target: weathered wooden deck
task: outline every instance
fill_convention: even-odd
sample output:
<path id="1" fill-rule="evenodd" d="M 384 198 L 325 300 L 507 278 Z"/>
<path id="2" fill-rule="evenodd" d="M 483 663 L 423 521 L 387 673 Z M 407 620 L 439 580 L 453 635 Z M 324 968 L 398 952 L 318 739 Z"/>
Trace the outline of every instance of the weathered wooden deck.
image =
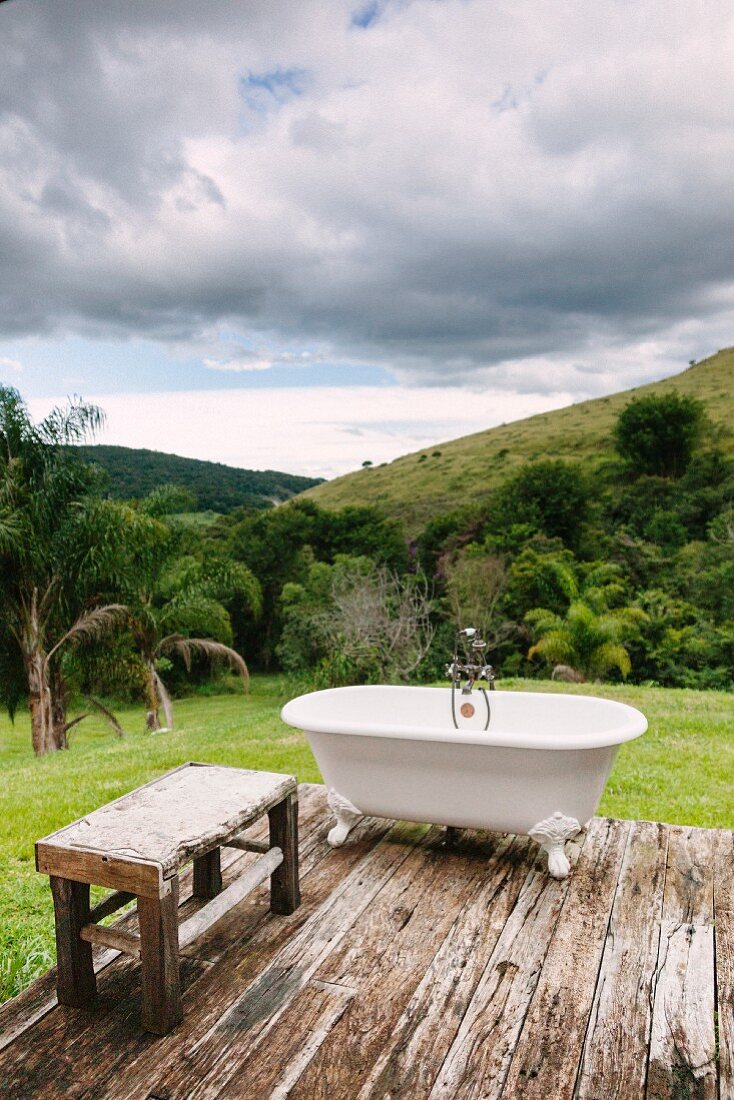
<path id="1" fill-rule="evenodd" d="M 148 1098 L 289 1097 L 293 1100 L 516 1098 L 609 1100 L 734 1100 L 734 838 L 733 833 L 597 818 L 575 850 L 573 875 L 563 883 L 550 879 L 528 838 L 466 833 L 454 850 L 442 846 L 442 830 L 365 820 L 344 848 L 332 852 L 325 843 L 327 814 L 323 787 L 301 787 L 301 862 L 303 906 L 289 918 L 269 914 L 266 886 L 230 912 L 209 934 L 186 949 L 182 965 L 185 1022 L 163 1040 L 146 1034 L 139 1027 L 138 964 L 107 951 L 98 958 L 100 994 L 95 1012 L 55 1006 L 53 971 L 0 1011 L 0 1097 Z M 225 882 L 256 857 L 231 850 Z"/>

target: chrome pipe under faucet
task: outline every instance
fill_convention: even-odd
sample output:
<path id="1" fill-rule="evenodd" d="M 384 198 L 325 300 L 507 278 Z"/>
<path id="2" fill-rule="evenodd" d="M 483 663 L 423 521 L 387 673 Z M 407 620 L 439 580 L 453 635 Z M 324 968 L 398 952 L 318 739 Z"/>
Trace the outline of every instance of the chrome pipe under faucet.
<path id="1" fill-rule="evenodd" d="M 451 694 L 452 716 L 455 728 L 459 728 L 456 715 L 455 698 L 456 691 L 460 690 L 462 696 L 471 696 L 473 690 L 476 686 L 482 694 L 486 705 L 487 718 L 484 729 L 489 727 L 491 711 L 486 689 L 494 690 L 495 678 L 493 666 L 486 661 L 485 653 L 487 644 L 473 627 L 466 627 L 456 632 L 452 662 L 446 665 L 446 673 L 451 681 Z M 460 710 L 465 718 L 473 716 L 474 709 L 471 704 L 464 704 Z M 464 654 L 460 657 L 459 648 L 463 641 Z M 486 687 L 478 682 L 484 680 Z"/>

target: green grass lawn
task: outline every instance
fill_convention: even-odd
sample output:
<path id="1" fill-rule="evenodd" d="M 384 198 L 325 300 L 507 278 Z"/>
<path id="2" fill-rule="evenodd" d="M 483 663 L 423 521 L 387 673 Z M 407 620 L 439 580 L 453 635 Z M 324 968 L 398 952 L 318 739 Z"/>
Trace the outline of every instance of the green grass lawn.
<path id="1" fill-rule="evenodd" d="M 53 917 L 47 878 L 34 872 L 33 841 L 184 761 L 196 760 L 295 773 L 302 781 L 320 781 L 320 775 L 304 737 L 279 721 L 279 709 L 292 693 L 287 682 L 279 677 L 254 677 L 250 697 L 230 694 L 192 697 L 175 703 L 176 730 L 168 733 L 145 734 L 142 707 L 119 710 L 126 737 L 119 740 L 101 718 L 91 717 L 73 731 L 71 751 L 36 760 L 31 753 L 28 723 L 23 714 L 13 727 L 6 718 L 0 719 L 0 778 L 3 790 L 0 819 L 0 1001 L 15 993 L 53 962 Z M 603 685 L 577 687 L 538 682 L 504 680 L 500 687 L 592 693 L 632 703 L 647 715 L 651 727 L 645 737 L 621 747 L 599 811 L 608 815 L 734 829 L 734 700 L 726 693 Z"/>

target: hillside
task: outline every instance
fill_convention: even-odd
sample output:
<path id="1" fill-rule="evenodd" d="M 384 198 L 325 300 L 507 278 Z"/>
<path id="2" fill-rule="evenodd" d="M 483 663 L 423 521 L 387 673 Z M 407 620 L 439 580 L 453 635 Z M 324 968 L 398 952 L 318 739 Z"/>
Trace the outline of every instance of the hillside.
<path id="1" fill-rule="evenodd" d="M 158 486 L 169 483 L 186 488 L 195 494 L 199 511 L 227 513 L 242 505 L 265 507 L 282 502 L 310 487 L 319 484 L 319 480 L 275 471 L 254 471 L 150 450 L 102 445 L 90 445 L 77 448 L 86 460 L 102 467 L 109 475 L 109 493 L 113 498 L 126 499 L 142 497 Z"/>
<path id="2" fill-rule="evenodd" d="M 413 534 L 433 515 L 488 496 L 501 481 L 525 463 L 546 459 L 583 460 L 593 464 L 609 458 L 613 451 L 611 434 L 615 419 L 632 397 L 676 391 L 694 396 L 704 402 L 713 427 L 708 436 L 726 451 L 734 452 L 734 348 L 727 348 L 668 379 L 506 424 L 404 456 L 388 464 L 359 470 L 308 490 L 305 495 L 324 507 L 337 509 L 350 504 L 383 504 L 391 514 L 402 517 Z"/>

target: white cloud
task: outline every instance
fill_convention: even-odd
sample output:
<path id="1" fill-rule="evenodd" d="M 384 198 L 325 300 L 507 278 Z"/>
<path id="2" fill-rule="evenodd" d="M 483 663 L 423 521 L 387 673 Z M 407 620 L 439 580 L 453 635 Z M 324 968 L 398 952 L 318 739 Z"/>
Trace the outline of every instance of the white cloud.
<path id="1" fill-rule="evenodd" d="M 0 357 L 0 370 L 6 369 L 18 374 L 23 373 L 23 366 L 22 362 L 16 359 L 7 357 Z"/>
<path id="2" fill-rule="evenodd" d="M 204 24 L 200 2 L 39 1 L 0 5 L 0 242 L 0 335 L 76 332 L 103 339 L 149 337 L 181 350 L 215 345 L 220 330 L 234 328 L 258 346 L 320 346 L 336 362 L 367 362 L 393 369 L 405 384 L 560 386 L 535 368 L 541 359 L 582 389 L 576 374 L 597 373 L 604 388 L 611 361 L 624 373 L 619 385 L 711 350 L 734 333 L 734 65 L 734 11 L 722 0 L 694 7 L 681 1 L 570 0 L 559 7 L 532 0 L 521 7 L 455 0 L 386 3 L 366 29 L 351 23 L 359 3 L 208 0 Z M 206 355 L 206 368 L 234 372 L 267 369 L 270 355 Z"/>
<path id="3" fill-rule="evenodd" d="M 142 447 L 254 469 L 273 469 L 313 476 L 332 477 L 359 467 L 367 458 L 375 464 L 498 424 L 570 403 L 571 395 L 565 391 L 543 396 L 489 391 L 468 396 L 458 390 L 451 396 L 442 388 L 380 387 L 341 387 L 206 391 L 89 396 L 89 400 L 100 405 L 107 414 L 107 425 L 97 442 L 134 447 Z M 41 418 L 62 398 L 33 399 L 28 403 L 34 417 Z"/>
<path id="4" fill-rule="evenodd" d="M 207 369 L 221 372 L 238 373 L 269 370 L 273 365 L 273 360 L 268 358 L 236 359 L 221 361 L 205 358 L 202 362 Z"/>

